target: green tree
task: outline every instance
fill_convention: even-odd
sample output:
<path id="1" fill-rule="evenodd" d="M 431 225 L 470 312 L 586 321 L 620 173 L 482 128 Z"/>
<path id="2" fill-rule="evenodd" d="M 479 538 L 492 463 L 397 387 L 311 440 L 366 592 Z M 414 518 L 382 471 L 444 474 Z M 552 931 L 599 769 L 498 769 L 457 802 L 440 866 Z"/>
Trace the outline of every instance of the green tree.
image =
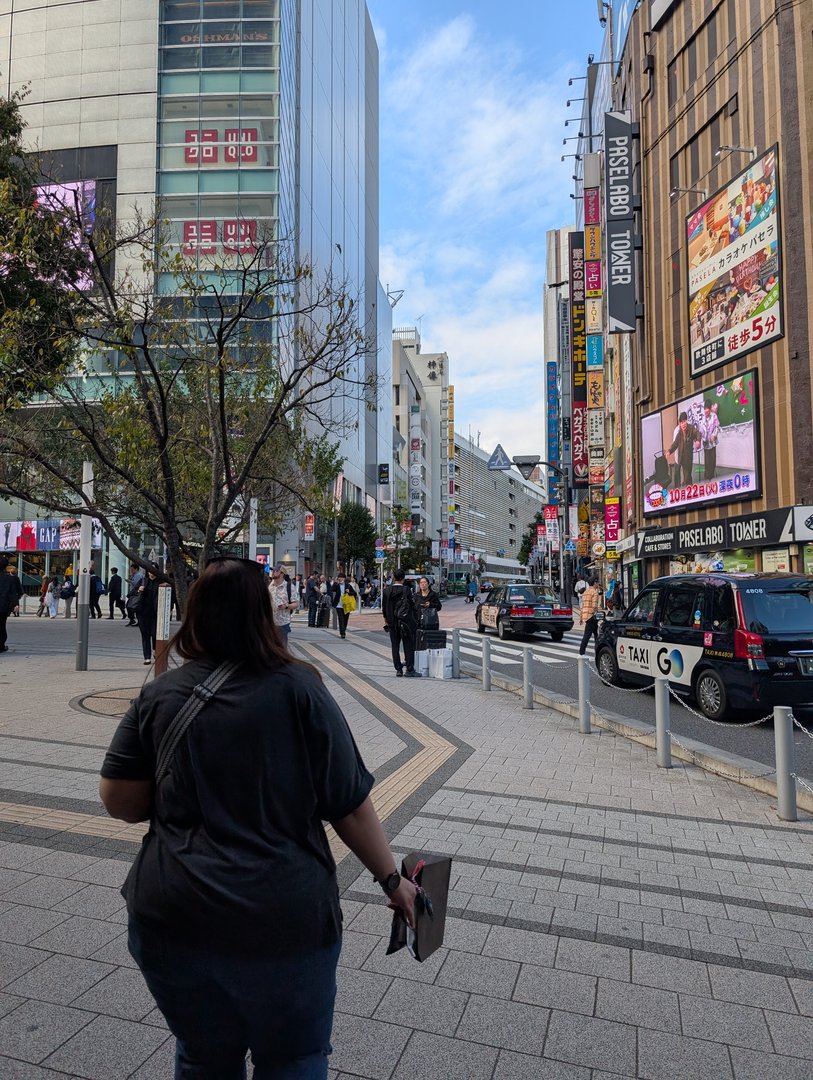
<path id="1" fill-rule="evenodd" d="M 304 509 L 333 514 L 331 486 L 341 467 L 339 443 L 353 428 L 345 398 L 374 409 L 378 387 L 366 374 L 366 360 L 375 350 L 374 336 L 359 320 L 359 310 L 344 281 L 291 257 L 288 244 L 259 236 L 240 252 L 196 261 L 183 257 L 181 237 L 157 216 L 134 216 L 128 231 L 113 230 L 100 220 L 88 231 L 80 204 L 68 209 L 60 236 L 68 253 L 82 237 L 86 280 L 70 290 L 70 302 L 52 308 L 54 340 L 69 342 L 72 364 L 56 378 L 41 379 L 36 363 L 36 330 L 4 343 L 8 372 L 23 372 L 22 381 L 4 374 L 3 395 L 15 405 L 6 409 L 0 429 L 0 496 L 25 499 L 68 517 L 84 511 L 96 516 L 124 558 L 145 564 L 135 537 L 146 531 L 163 542 L 182 605 L 189 563 L 202 566 L 220 546 L 231 546 L 245 535 L 251 497 L 258 499 L 261 523 L 275 529 Z M 93 463 L 96 485 L 92 499 L 81 490 L 81 461 Z M 36 388 L 36 407 L 26 406 L 22 391 Z"/>
<path id="2" fill-rule="evenodd" d="M 23 142 L 24 124 L 20 111 L 21 94 L 0 99 L 0 408 L 6 409 L 47 387 L 65 369 L 76 353 L 77 340 L 64 332 L 76 294 L 76 287 L 87 270 L 87 256 L 72 229 L 72 213 L 37 188 L 41 180 L 38 159 L 25 153 Z"/>
<path id="3" fill-rule="evenodd" d="M 537 542 L 537 537 L 536 526 L 544 523 L 544 514 L 540 512 L 535 515 L 534 521 L 528 525 L 526 532 L 523 535 L 517 558 L 520 563 L 527 566 L 531 557 L 531 553 Z"/>
<path id="4" fill-rule="evenodd" d="M 343 503 L 338 515 L 338 555 L 348 573 L 352 573 L 356 562 L 363 562 L 368 573 L 375 562 L 375 541 L 377 537 L 376 525 L 373 516 L 365 506 L 357 503 Z"/>

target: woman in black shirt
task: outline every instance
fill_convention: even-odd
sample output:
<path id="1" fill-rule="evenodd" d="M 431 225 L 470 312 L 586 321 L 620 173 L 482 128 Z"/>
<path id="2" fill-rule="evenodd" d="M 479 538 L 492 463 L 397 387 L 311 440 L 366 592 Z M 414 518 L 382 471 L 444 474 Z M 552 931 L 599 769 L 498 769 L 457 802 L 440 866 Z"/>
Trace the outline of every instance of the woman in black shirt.
<path id="1" fill-rule="evenodd" d="M 185 617 L 171 647 L 188 662 L 146 686 L 119 726 L 103 764 L 100 795 L 111 816 L 130 822 L 149 820 L 151 825 L 122 891 L 129 911 L 129 947 L 177 1041 L 176 1080 L 243 1080 L 247 1049 L 252 1051 L 256 1080 L 326 1077 L 341 934 L 341 919 L 335 865 L 322 822 L 330 821 L 338 835 L 383 886 L 391 905 L 401 907 L 413 924 L 415 887 L 395 873 L 395 862 L 368 794 L 373 783 L 342 714 L 313 667 L 298 661 L 284 648 L 273 623 L 269 596 L 260 564 L 229 558 L 213 561 L 191 588 Z M 169 770 L 155 786 L 156 760 L 163 735 L 193 691 L 225 660 L 240 665 L 191 723 L 170 758 Z"/>

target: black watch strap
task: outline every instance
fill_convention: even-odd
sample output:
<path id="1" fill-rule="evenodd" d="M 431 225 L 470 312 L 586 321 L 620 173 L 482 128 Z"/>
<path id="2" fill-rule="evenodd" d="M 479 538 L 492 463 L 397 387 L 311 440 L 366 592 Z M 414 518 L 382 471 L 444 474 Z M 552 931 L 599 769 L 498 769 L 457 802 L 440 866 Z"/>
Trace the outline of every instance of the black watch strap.
<path id="1" fill-rule="evenodd" d="M 388 875 L 381 879 L 374 879 L 382 888 L 387 893 L 395 891 L 400 883 L 401 876 L 397 869 L 395 869 Z"/>

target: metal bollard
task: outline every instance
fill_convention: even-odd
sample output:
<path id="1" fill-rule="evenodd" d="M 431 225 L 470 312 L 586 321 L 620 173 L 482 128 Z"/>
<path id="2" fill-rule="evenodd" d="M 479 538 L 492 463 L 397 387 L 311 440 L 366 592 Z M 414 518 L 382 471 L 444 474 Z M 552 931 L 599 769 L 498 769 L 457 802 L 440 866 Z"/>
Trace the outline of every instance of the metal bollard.
<path id="1" fill-rule="evenodd" d="M 531 647 L 526 647 L 523 651 L 523 691 L 524 701 L 523 708 L 531 710 L 534 708 L 533 671 L 533 655 Z"/>
<path id="2" fill-rule="evenodd" d="M 656 736 L 656 749 L 657 767 L 672 768 L 671 745 L 670 712 L 669 685 L 667 677 L 659 676 L 655 680 L 655 714 Z"/>
<path id="3" fill-rule="evenodd" d="M 452 670 L 454 679 L 460 679 L 460 632 L 459 628 L 453 628 L 452 633 Z"/>
<path id="4" fill-rule="evenodd" d="M 587 655 L 578 655 L 577 660 L 578 686 L 579 732 L 586 735 L 591 733 L 590 681 L 589 672 L 589 663 Z"/>
<path id="5" fill-rule="evenodd" d="M 775 706 L 773 711 L 774 719 L 776 777 L 777 791 L 777 809 L 779 820 L 797 821 L 796 783 L 794 778 L 795 770 L 795 752 L 793 715 L 792 708 L 785 706 Z"/>
<path id="6" fill-rule="evenodd" d="M 482 675 L 483 691 L 491 691 L 491 671 L 490 666 L 491 644 L 490 639 L 484 636 L 482 642 Z"/>

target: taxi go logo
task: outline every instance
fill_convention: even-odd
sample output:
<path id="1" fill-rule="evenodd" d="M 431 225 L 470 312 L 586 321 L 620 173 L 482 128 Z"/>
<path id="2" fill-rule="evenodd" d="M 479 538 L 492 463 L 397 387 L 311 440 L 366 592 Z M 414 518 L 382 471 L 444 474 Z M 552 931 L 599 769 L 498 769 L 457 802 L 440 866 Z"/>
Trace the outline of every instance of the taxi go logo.
<path id="1" fill-rule="evenodd" d="M 659 484 L 653 484 L 648 490 L 646 494 L 646 498 L 649 505 L 654 508 L 660 507 L 665 504 L 665 492 L 663 487 Z"/>
<path id="2" fill-rule="evenodd" d="M 665 648 L 661 648 L 657 654 L 656 660 L 658 668 L 663 675 L 671 675 L 678 678 L 683 674 L 684 668 L 684 661 L 682 655 L 679 650 L 675 649 L 670 651 Z"/>

